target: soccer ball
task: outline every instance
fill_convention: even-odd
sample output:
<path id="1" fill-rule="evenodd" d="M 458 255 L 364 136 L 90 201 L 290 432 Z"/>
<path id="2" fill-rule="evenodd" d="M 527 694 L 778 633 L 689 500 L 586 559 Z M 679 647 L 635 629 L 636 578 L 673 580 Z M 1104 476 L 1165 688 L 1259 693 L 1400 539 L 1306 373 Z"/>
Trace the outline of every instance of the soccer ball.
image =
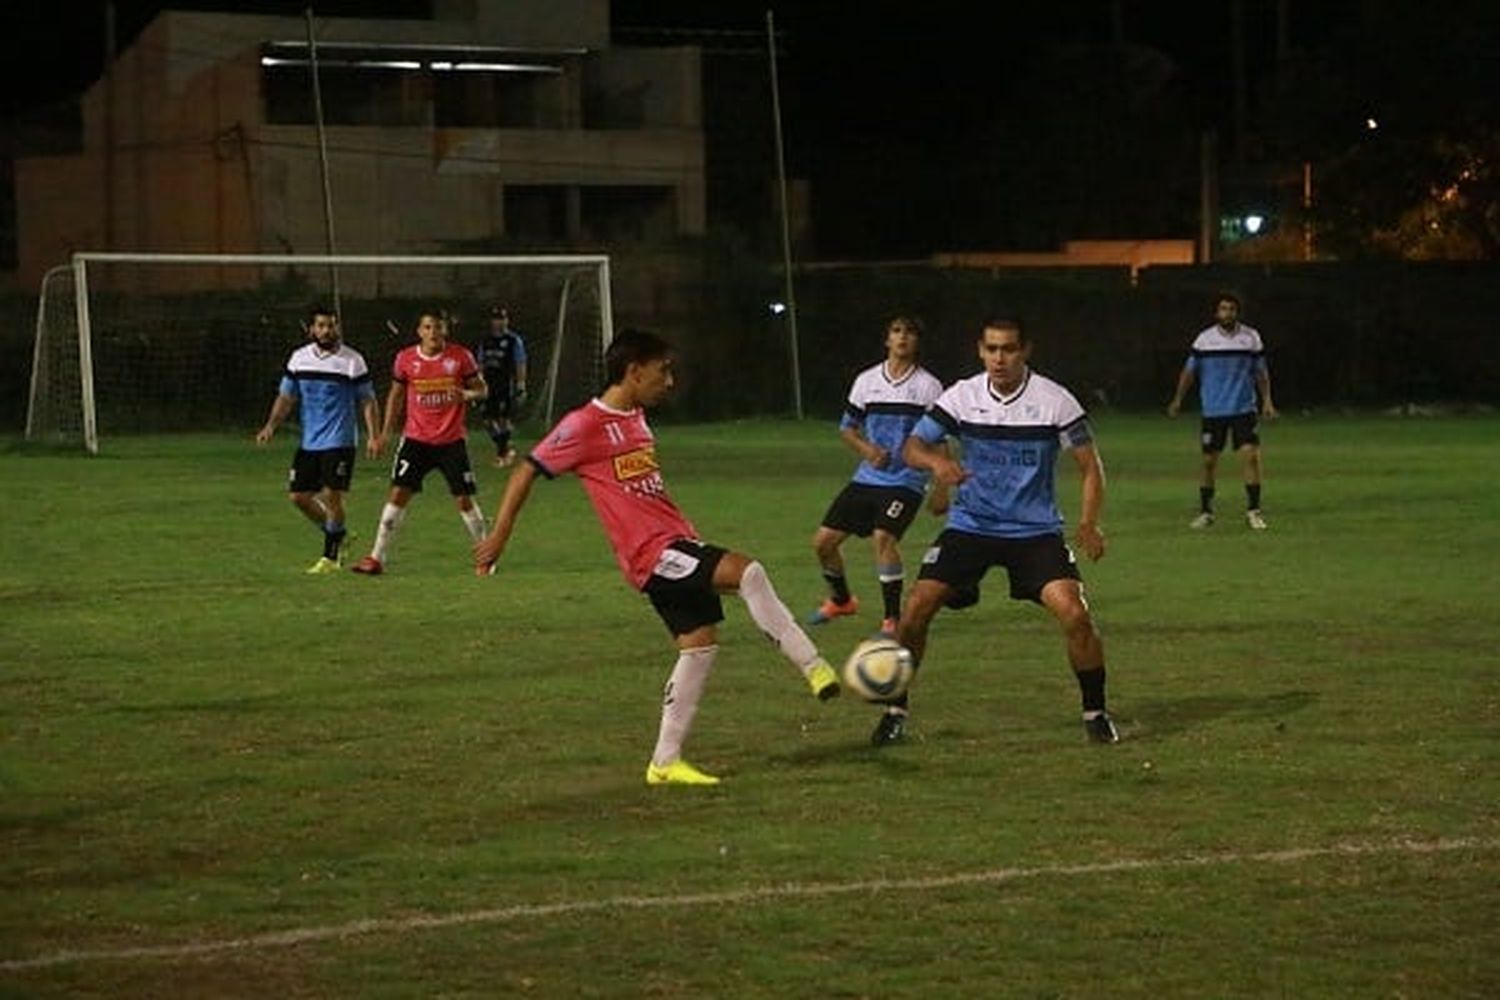
<path id="1" fill-rule="evenodd" d="M 842 684 L 849 690 L 867 702 L 886 703 L 898 699 L 906 692 L 914 672 L 914 664 L 911 652 L 889 637 L 878 637 L 859 642 L 845 662 L 842 673 Z"/>

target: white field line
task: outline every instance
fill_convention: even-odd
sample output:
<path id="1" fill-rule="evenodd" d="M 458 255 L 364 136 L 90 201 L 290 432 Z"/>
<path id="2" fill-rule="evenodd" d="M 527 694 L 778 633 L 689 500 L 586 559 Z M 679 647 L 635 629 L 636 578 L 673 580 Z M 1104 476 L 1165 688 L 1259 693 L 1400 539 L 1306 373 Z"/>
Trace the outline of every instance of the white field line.
<path id="1" fill-rule="evenodd" d="M 624 896 L 529 904 L 451 913 L 368 919 L 191 943 L 59 951 L 38 956 L 0 961 L 0 971 L 18 971 L 100 961 L 170 960 L 281 948 L 375 934 L 400 935 L 415 931 L 614 911 L 697 908 L 783 900 L 894 892 L 924 892 L 954 887 L 997 884 L 1028 879 L 1168 871 L 1245 864 L 1283 864 L 1324 858 L 1387 855 L 1428 855 L 1462 851 L 1489 851 L 1500 848 L 1500 838 L 1480 837 L 1342 844 L 1259 852 L 1224 852 L 1194 856 L 1028 867 L 1008 867 L 930 877 L 783 884 L 724 891 L 653 896 Z"/>

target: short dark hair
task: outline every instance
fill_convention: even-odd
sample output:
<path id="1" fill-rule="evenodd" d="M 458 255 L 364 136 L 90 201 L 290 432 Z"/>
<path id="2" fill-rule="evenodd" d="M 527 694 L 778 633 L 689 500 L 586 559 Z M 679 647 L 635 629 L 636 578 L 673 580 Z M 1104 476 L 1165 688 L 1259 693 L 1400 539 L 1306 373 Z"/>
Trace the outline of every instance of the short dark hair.
<path id="1" fill-rule="evenodd" d="M 606 375 L 610 386 L 623 383 L 629 364 L 642 364 L 671 356 L 672 347 L 666 340 L 651 332 L 628 327 L 616 334 L 605 353 Z"/>
<path id="2" fill-rule="evenodd" d="M 984 320 L 980 328 L 980 340 L 982 340 L 984 332 L 989 329 L 1012 330 L 1016 332 L 1020 343 L 1025 344 L 1029 342 L 1029 338 L 1023 325 L 1019 318 L 1012 316 L 992 316 Z"/>
<path id="3" fill-rule="evenodd" d="M 1240 296 L 1235 292 L 1228 290 L 1221 290 L 1217 294 L 1214 300 L 1215 308 L 1221 303 L 1225 301 L 1232 302 L 1238 310 L 1243 308 L 1242 302 Z"/>
<path id="4" fill-rule="evenodd" d="M 313 303 L 306 310 L 304 322 L 304 326 L 310 327 L 317 317 L 321 315 L 329 316 L 333 318 L 337 321 L 338 317 L 335 310 L 321 303 Z"/>
<path id="5" fill-rule="evenodd" d="M 890 316 L 885 327 L 887 332 L 898 323 L 904 325 L 914 334 L 920 338 L 925 334 L 925 326 L 919 318 L 911 314 L 902 313 Z"/>

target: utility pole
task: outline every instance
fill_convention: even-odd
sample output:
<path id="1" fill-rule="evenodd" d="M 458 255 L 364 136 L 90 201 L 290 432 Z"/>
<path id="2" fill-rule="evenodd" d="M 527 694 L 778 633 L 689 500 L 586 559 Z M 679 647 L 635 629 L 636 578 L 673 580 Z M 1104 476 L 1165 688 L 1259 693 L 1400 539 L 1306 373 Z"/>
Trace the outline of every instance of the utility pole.
<path id="1" fill-rule="evenodd" d="M 1216 133 L 1211 129 L 1203 132 L 1200 137 L 1200 221 L 1198 245 L 1198 264 L 1212 263 L 1218 222 L 1218 158 Z"/>
<path id="2" fill-rule="evenodd" d="M 116 250 L 116 229 L 115 220 L 116 186 L 115 182 L 116 122 L 114 71 L 116 48 L 116 9 L 114 0 L 107 0 L 104 6 L 103 93 L 104 100 L 102 165 L 103 169 L 103 239 L 105 250 Z"/>
<path id="3" fill-rule="evenodd" d="M 1234 158 L 1237 166 L 1243 166 L 1246 158 L 1248 134 L 1248 88 L 1246 50 L 1245 5 L 1244 0 L 1231 0 L 1231 34 L 1234 134 Z"/>
<path id="4" fill-rule="evenodd" d="M 321 92 L 314 24 L 314 9 L 309 5 L 305 10 L 306 26 L 321 177 L 327 253 L 332 256 L 337 253 L 335 235 L 326 131 Z M 332 305 L 336 315 L 342 316 L 338 267 L 330 263 Z"/>
<path id="5" fill-rule="evenodd" d="M 792 265 L 789 212 L 784 149 L 777 68 L 774 15 L 770 9 L 766 12 L 776 156 L 777 162 L 783 259 L 790 340 L 790 354 L 795 416 L 799 421 L 804 418 L 800 366 L 797 312 Z"/>
<path id="6" fill-rule="evenodd" d="M 1312 179 L 1312 163 L 1305 160 L 1303 164 L 1302 193 L 1303 223 L 1303 261 L 1311 261 L 1313 257 L 1313 237 L 1312 200 L 1313 196 Z"/>

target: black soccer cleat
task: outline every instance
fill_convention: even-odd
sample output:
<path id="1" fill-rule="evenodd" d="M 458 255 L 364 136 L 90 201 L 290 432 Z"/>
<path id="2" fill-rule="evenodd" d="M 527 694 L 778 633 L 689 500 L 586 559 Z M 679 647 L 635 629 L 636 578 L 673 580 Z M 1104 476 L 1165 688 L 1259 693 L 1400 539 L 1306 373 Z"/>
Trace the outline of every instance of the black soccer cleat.
<path id="1" fill-rule="evenodd" d="M 873 746 L 880 747 L 904 742 L 905 736 L 907 713 L 896 711 L 885 711 L 871 734 L 870 741 Z"/>
<path id="2" fill-rule="evenodd" d="M 1120 742 L 1120 737 L 1117 729 L 1109 714 L 1105 712 L 1084 720 L 1084 727 L 1090 742 L 1102 744 L 1112 744 Z"/>

